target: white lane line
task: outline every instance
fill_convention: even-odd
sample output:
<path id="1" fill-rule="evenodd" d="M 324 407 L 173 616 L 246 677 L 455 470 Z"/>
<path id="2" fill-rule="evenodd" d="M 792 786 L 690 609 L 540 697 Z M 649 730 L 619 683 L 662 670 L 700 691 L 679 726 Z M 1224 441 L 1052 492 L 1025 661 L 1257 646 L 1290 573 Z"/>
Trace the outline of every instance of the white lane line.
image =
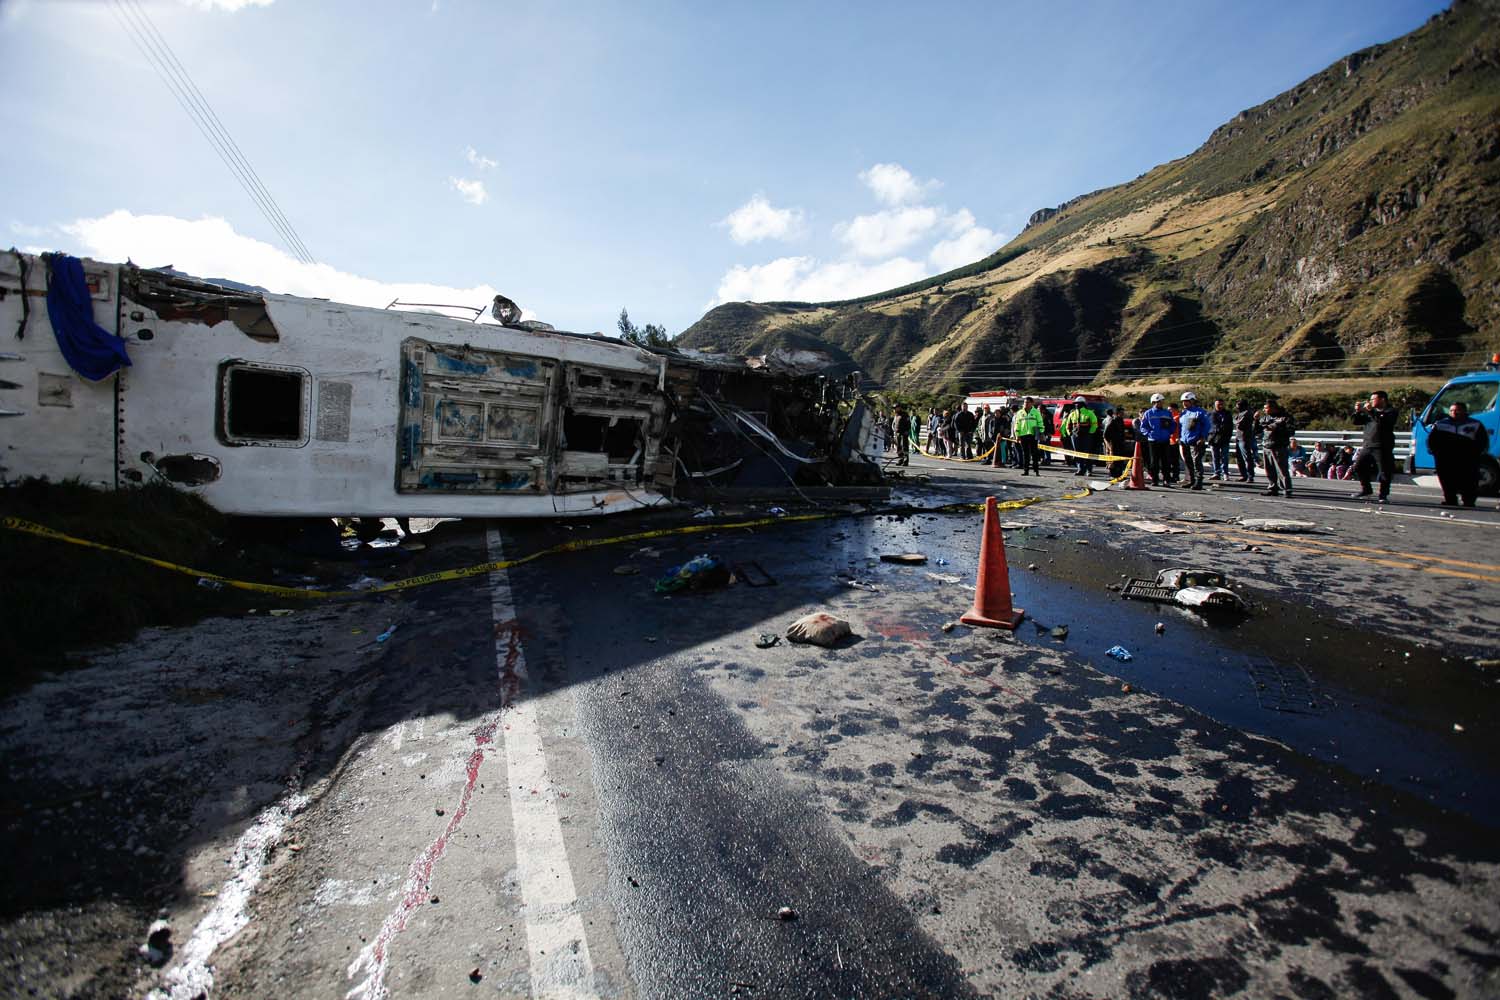
<path id="1" fill-rule="evenodd" d="M 260 878 L 271 847 L 277 842 L 290 818 L 307 806 L 309 799 L 305 794 L 296 793 L 264 809 L 235 844 L 229 865 L 232 874 L 219 888 L 214 904 L 196 926 L 187 942 L 181 949 L 181 960 L 165 974 L 163 987 L 147 994 L 150 1000 L 171 1000 L 210 996 L 215 979 L 209 961 L 217 947 L 245 927 L 249 919 L 247 908 L 249 900 Z"/>
<path id="2" fill-rule="evenodd" d="M 510 703 L 501 716 L 500 734 L 507 764 L 518 878 L 524 905 L 533 998 L 598 998 L 584 924 L 580 913 L 558 812 L 556 790 L 551 782 L 535 700 L 516 698 L 527 674 L 508 574 L 499 569 L 489 575 L 497 663 L 501 671 L 502 692 L 511 692 Z M 485 535 L 491 562 L 505 559 L 500 534 L 491 526 Z"/>

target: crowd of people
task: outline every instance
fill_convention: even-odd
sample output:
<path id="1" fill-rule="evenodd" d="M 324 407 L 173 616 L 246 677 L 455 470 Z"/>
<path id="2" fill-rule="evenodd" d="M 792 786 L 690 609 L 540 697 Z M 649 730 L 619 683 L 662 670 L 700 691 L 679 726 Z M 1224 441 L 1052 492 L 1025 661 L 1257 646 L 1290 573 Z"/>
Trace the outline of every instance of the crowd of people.
<path id="1" fill-rule="evenodd" d="M 1124 474 L 1138 442 L 1142 445 L 1143 472 L 1152 486 L 1204 490 L 1206 480 L 1229 481 L 1232 475 L 1240 483 L 1255 483 L 1258 471 L 1265 477 L 1265 495 L 1292 497 L 1294 477 L 1359 481 L 1357 496 L 1386 504 L 1396 470 L 1395 437 L 1398 415 L 1384 390 L 1355 405 L 1350 421 L 1363 431 L 1359 448 L 1319 443 L 1311 453 L 1297 442 L 1295 419 L 1273 398 L 1259 408 L 1242 400 L 1231 409 L 1222 398 L 1205 408 L 1191 390 L 1172 403 L 1161 393 L 1153 394 L 1146 409 L 1132 418 L 1121 409 L 1106 408 L 1102 420 L 1095 408 L 1099 404 L 1081 396 L 1059 406 L 1056 414 L 1034 396 L 1006 397 L 994 404 L 930 411 L 926 419 L 926 452 L 936 457 L 989 462 L 993 467 L 1017 469 L 1023 476 L 1040 474 L 1041 465 L 1053 461 L 1047 446 L 1057 435 L 1076 476 L 1087 476 L 1102 462 L 1116 479 Z M 1433 424 L 1429 439 L 1446 506 L 1475 506 L 1480 456 L 1488 451 L 1488 436 L 1482 425 L 1468 416 L 1463 403 L 1454 403 L 1447 416 Z M 882 423 L 896 465 L 909 465 L 910 450 L 919 440 L 919 416 L 898 405 Z"/>

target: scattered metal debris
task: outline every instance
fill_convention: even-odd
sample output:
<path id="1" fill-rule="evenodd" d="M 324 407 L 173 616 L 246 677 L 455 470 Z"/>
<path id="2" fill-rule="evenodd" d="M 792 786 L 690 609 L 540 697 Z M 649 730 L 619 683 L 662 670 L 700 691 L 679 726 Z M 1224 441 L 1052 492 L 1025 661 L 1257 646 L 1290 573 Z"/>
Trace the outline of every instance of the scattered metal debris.
<path id="1" fill-rule="evenodd" d="M 1313 522 L 1273 518 L 1271 519 L 1243 519 L 1238 522 L 1239 526 L 1249 530 L 1279 533 L 1314 533 L 1319 531 L 1318 525 Z"/>
<path id="2" fill-rule="evenodd" d="M 1143 520 L 1139 521 L 1126 521 L 1118 522 L 1123 526 L 1154 534 L 1164 534 L 1187 533 L 1186 529 L 1179 528 L 1158 522 Z"/>
<path id="3" fill-rule="evenodd" d="M 1124 647 L 1120 645 L 1116 645 L 1106 651 L 1106 655 L 1120 662 L 1131 662 L 1134 656 Z"/>

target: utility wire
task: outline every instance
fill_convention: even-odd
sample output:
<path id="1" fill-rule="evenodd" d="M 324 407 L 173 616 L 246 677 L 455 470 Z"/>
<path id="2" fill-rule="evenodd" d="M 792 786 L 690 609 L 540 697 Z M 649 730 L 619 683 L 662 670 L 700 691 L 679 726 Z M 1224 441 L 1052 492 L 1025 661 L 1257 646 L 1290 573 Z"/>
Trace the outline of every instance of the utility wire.
<path id="1" fill-rule="evenodd" d="M 170 66 L 174 67 L 180 80 L 185 83 L 190 94 L 207 117 L 207 121 L 222 138 L 232 156 L 242 168 L 242 172 L 260 194 L 295 242 L 297 252 L 309 263 L 316 263 L 315 259 L 243 153 L 174 52 L 139 0 L 124 0 L 136 13 L 169 61 Z"/>
<path id="2" fill-rule="evenodd" d="M 143 9 L 129 7 L 125 0 L 115 0 L 112 12 L 153 70 L 172 93 L 176 100 L 294 256 L 305 263 L 313 265 L 316 261 L 249 164 L 211 108 Z"/>

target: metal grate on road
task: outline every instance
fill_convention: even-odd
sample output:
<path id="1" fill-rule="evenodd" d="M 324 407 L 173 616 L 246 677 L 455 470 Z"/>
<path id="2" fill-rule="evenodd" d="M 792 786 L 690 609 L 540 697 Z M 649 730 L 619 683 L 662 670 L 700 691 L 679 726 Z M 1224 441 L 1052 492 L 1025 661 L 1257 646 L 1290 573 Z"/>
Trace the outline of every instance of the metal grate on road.
<path id="1" fill-rule="evenodd" d="M 1153 581 L 1142 579 L 1130 579 L 1125 583 L 1120 592 L 1122 597 L 1128 599 L 1151 601 L 1159 603 L 1175 603 L 1176 589 L 1158 585 Z"/>
<path id="2" fill-rule="evenodd" d="M 1282 664 L 1267 658 L 1246 658 L 1246 668 L 1260 705 L 1263 709 L 1288 713 L 1321 716 L 1325 714 L 1329 705 L 1304 667 L 1294 664 Z"/>

